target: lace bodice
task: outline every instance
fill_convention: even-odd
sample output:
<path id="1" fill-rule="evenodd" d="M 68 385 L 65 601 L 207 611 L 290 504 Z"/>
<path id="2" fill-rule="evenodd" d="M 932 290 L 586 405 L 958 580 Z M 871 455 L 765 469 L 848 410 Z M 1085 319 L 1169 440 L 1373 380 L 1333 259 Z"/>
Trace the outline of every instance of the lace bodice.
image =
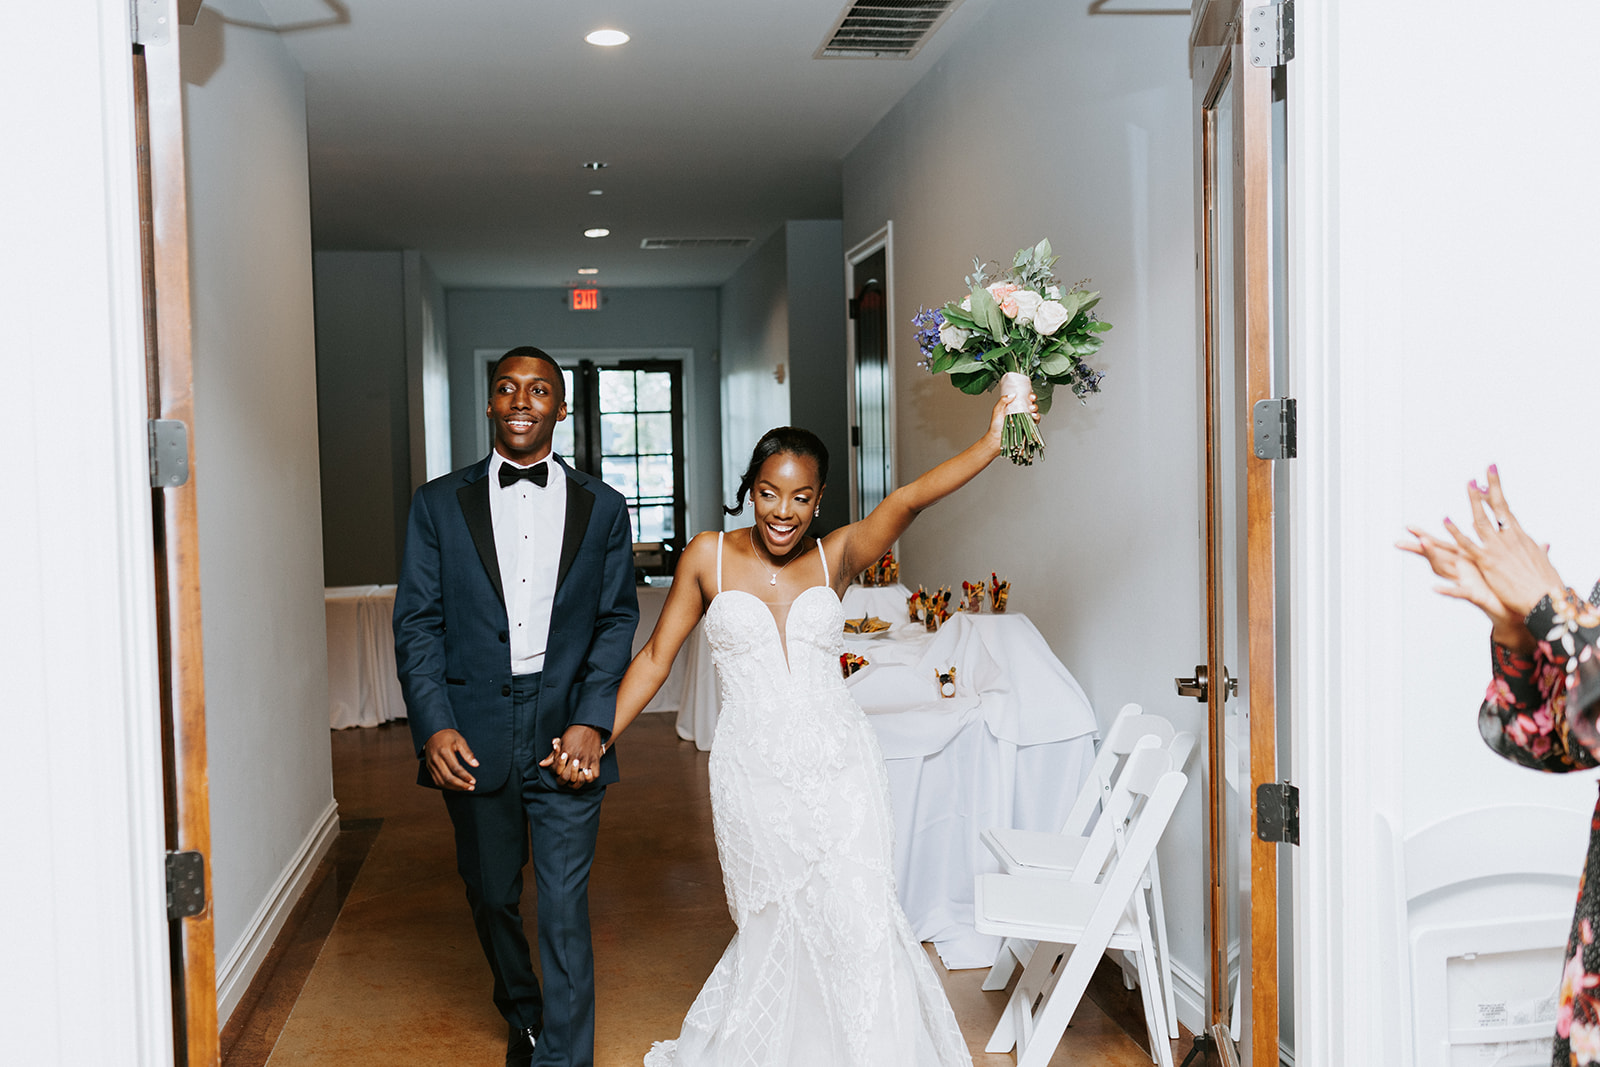
<path id="1" fill-rule="evenodd" d="M 842 651 L 844 614 L 839 598 L 828 585 L 807 587 L 790 605 L 782 630 L 772 609 L 756 596 L 741 590 L 723 590 L 716 595 L 705 615 L 705 633 L 718 673 L 722 703 L 782 699 L 809 692 L 845 689 L 838 659 Z"/>

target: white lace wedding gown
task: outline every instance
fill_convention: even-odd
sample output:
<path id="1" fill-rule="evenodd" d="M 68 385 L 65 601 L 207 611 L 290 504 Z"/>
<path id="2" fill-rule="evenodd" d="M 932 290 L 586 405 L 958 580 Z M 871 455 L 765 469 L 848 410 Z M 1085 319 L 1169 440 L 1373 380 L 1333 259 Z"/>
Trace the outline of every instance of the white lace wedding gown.
<path id="1" fill-rule="evenodd" d="M 791 602 L 783 637 L 772 609 L 752 593 L 723 589 L 719 534 L 717 592 L 703 619 L 720 682 L 721 711 L 709 761 L 714 828 L 728 901 L 738 931 L 695 1001 L 676 1041 L 658 1042 L 643 1060 L 647 1067 L 968 1067 L 971 1058 L 940 984 L 897 899 L 892 869 L 892 827 L 886 770 L 874 733 L 844 685 L 839 664 L 844 610 L 826 580 L 827 560 L 818 547 L 826 584 L 807 588 Z"/>

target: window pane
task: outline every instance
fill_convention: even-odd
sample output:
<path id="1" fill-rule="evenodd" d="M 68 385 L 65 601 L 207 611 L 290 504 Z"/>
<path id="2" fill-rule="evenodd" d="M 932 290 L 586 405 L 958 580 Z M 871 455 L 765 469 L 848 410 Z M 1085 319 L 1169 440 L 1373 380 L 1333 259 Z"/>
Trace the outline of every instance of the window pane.
<path id="1" fill-rule="evenodd" d="M 659 414 L 647 414 L 638 416 L 638 454 L 672 454 L 672 417 L 670 413 Z"/>
<path id="2" fill-rule="evenodd" d="M 671 540 L 675 535 L 673 519 L 673 509 L 668 506 L 643 506 L 636 509 L 636 525 L 639 540 L 649 542 Z"/>
<path id="3" fill-rule="evenodd" d="M 632 455 L 636 453 L 635 428 L 635 417 L 630 414 L 602 414 L 602 456 Z"/>
<path id="4" fill-rule="evenodd" d="M 575 443 L 575 431 L 573 422 L 570 418 L 557 424 L 554 432 L 552 446 L 553 450 L 564 458 L 569 460 L 573 459 Z"/>
<path id="5" fill-rule="evenodd" d="M 602 459 L 602 480 L 626 497 L 635 498 L 639 495 L 637 473 L 634 460 L 629 457 L 622 459 L 606 458 Z"/>
<path id="6" fill-rule="evenodd" d="M 634 409 L 634 371 L 600 370 L 599 393 L 602 412 L 630 411 Z"/>
<path id="7" fill-rule="evenodd" d="M 640 496 L 673 498 L 674 494 L 674 477 L 673 462 L 670 456 L 640 457 L 639 464 Z"/>
<path id="8" fill-rule="evenodd" d="M 663 372 L 639 372 L 638 379 L 637 408 L 641 411 L 671 411 L 671 374 Z"/>

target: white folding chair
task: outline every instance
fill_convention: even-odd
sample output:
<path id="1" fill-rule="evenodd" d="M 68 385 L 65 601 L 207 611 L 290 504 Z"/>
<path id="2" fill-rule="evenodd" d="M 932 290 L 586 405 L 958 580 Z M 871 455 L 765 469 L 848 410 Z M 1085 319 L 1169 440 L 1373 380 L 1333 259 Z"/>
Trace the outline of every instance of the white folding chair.
<path id="1" fill-rule="evenodd" d="M 1001 828 L 983 831 L 980 838 L 1001 863 L 1003 872 L 1073 876 L 1086 855 L 1092 863 L 1089 880 L 1094 878 L 1110 847 L 1107 838 L 1098 850 L 1090 846 L 1094 836 Z M 1170 757 L 1170 769 L 1183 771 L 1196 744 L 1193 733 L 1172 734 L 1166 720 L 1144 715 L 1126 715 L 1131 703 L 1110 730 L 1104 749 L 1125 748 L 1163 747 Z M 1160 989 L 1170 1033 L 1179 1031 L 1158 859 L 1152 857 L 1148 875 L 1140 884 L 1155 928 Z M 986 989 L 1004 989 L 1018 963 L 1026 964 L 1033 946 L 1007 938 L 982 987 Z M 1128 962 L 1124 962 L 1125 982 L 1131 987 Z M 1166 731 L 1144 722 L 1149 719 L 1166 726 Z M 1159 744 L 1164 733 L 1168 739 L 1165 745 Z"/>
<path id="2" fill-rule="evenodd" d="M 1038 941 L 986 1049 L 994 1053 L 1017 1047 L 1019 1067 L 1043 1067 L 1051 1057 L 1103 953 L 1114 947 L 1135 957 L 1154 1061 L 1164 1067 L 1172 1067 L 1168 1021 L 1160 998 L 1154 940 L 1141 886 L 1158 842 L 1187 782 L 1183 772 L 1168 770 L 1169 754 L 1145 747 L 1132 754 L 1118 778 L 1117 789 L 1101 819 L 1111 822 L 1115 857 L 1099 879 L 1028 874 L 979 874 L 975 888 L 976 929 L 985 933 Z"/>

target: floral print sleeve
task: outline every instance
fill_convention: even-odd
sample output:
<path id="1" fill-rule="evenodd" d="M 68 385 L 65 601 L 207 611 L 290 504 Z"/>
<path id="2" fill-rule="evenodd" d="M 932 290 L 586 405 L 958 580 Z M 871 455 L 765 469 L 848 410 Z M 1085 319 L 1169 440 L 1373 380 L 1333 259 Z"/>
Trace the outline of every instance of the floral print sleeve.
<path id="1" fill-rule="evenodd" d="M 1530 657 L 1496 644 L 1492 645 L 1494 674 L 1479 715 L 1480 732 L 1489 746 L 1502 756 L 1526 767 L 1559 773 L 1600 766 L 1600 619 L 1600 587 L 1598 583 L 1587 604 L 1569 590 L 1558 603 L 1546 596 L 1527 617 L 1527 626 L 1538 644 Z"/>

